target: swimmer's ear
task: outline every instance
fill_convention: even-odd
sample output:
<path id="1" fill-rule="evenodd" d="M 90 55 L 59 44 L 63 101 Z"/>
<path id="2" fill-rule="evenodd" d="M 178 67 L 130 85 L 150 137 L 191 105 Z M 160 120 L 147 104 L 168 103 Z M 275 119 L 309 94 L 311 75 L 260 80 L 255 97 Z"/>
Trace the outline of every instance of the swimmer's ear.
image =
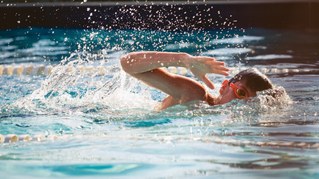
<path id="1" fill-rule="evenodd" d="M 212 81 L 209 80 L 205 74 L 204 76 L 202 76 L 201 80 L 202 78 L 202 80 L 209 88 L 214 89 L 215 87 Z"/>

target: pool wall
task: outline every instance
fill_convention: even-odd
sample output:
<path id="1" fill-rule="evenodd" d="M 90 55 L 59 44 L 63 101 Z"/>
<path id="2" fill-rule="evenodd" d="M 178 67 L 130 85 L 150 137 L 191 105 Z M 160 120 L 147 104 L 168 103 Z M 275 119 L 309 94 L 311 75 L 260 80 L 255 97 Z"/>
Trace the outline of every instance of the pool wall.
<path id="1" fill-rule="evenodd" d="M 72 28 L 101 28 L 124 29 L 161 29 L 172 30 L 212 29 L 230 27 L 248 28 L 253 27 L 287 29 L 319 29 L 319 1 L 284 1 L 280 0 L 276 1 L 258 1 L 227 1 L 183 2 L 92 2 L 82 3 L 78 2 L 68 3 L 57 2 L 39 3 L 0 3 L 0 29 L 20 28 L 31 27 L 50 27 L 55 28 L 59 27 Z"/>

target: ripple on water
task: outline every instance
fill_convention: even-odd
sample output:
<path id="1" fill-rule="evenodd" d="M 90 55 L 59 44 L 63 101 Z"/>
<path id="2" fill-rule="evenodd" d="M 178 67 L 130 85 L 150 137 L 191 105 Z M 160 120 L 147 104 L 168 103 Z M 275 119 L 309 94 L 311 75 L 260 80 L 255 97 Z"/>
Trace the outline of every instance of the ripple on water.
<path id="1" fill-rule="evenodd" d="M 154 103 L 166 96 L 158 93 L 153 97 L 149 89 L 115 69 L 108 71 L 106 76 L 83 75 L 67 65 L 80 69 L 80 65 L 65 62 L 57 67 L 55 73 L 46 79 L 34 76 L 25 77 L 21 76 L 0 77 L 0 85 L 1 102 L 0 121 L 0 132 L 5 134 L 56 135 L 55 140 L 8 143 L 0 144 L 0 168 L 2 178 L 33 176 L 74 177 L 104 176 L 119 177 L 136 176 L 176 178 L 188 176 L 209 177 L 213 176 L 250 178 L 271 177 L 292 177 L 318 176 L 319 147 L 318 122 L 318 74 L 305 75 L 301 73 L 272 75 L 272 80 L 286 89 L 292 102 L 274 100 L 262 94 L 250 101 L 237 101 L 221 106 L 196 106 L 192 109 L 184 106 L 177 106 L 162 112 L 153 112 Z M 96 65 L 91 60 L 96 59 L 99 65 L 118 65 L 118 60 L 121 55 L 133 49 L 147 50 L 157 41 L 161 46 L 157 49 L 172 48 L 169 50 L 178 50 L 214 56 L 228 60 L 237 55 L 253 54 L 244 65 L 248 67 L 255 61 L 269 68 L 302 68 L 306 65 L 316 69 L 318 63 L 303 64 L 303 59 L 307 59 L 308 55 L 303 53 L 300 61 L 293 60 L 300 49 L 281 45 L 282 49 L 273 49 L 269 46 L 284 38 L 285 34 L 280 35 L 280 40 L 273 36 L 249 36 L 213 40 L 214 35 L 199 38 L 196 43 L 191 40 L 184 43 L 178 38 L 168 40 L 169 32 L 156 36 L 157 32 L 150 33 L 140 32 L 132 36 L 133 31 L 122 31 L 118 34 L 111 31 L 101 31 L 92 38 L 108 45 L 106 49 L 84 55 L 80 54 L 70 57 L 69 61 L 82 59 L 81 65 Z M 2 56 L 5 63 L 20 62 L 43 62 L 39 55 L 49 55 L 50 59 L 69 50 L 65 48 L 63 40 L 56 44 L 46 36 L 38 36 L 44 40 L 22 38 L 19 43 L 30 42 L 23 49 L 11 39 L 0 39 L 1 48 L 13 53 L 15 44 L 22 54 L 11 60 L 12 56 Z M 151 37 L 148 46 L 139 46 L 135 37 L 144 33 Z M 306 49 L 314 52 L 318 49 L 315 44 L 312 50 L 309 44 Z M 248 46 L 250 48 L 234 48 L 238 43 L 240 47 Z M 110 40 L 110 34 L 117 40 Z M 129 36 L 123 38 L 122 32 Z M 124 41 L 128 47 L 122 47 Z M 294 56 L 285 56 L 286 52 Z M 239 61 L 234 60 L 236 67 Z M 68 37 L 70 40 L 77 35 Z M 315 40 L 317 35 L 310 38 Z M 84 37 L 87 32 L 83 31 Z M 196 46 L 198 40 L 200 45 Z"/>
<path id="2" fill-rule="evenodd" d="M 129 173 L 129 172 L 138 170 L 147 166 L 142 164 L 126 163 L 122 163 L 124 164 L 79 164 L 61 165 L 43 166 L 39 167 L 45 170 L 48 170 L 54 174 L 60 174 L 68 176 L 76 176 L 97 175 L 124 175 Z"/>
<path id="3" fill-rule="evenodd" d="M 7 38 L 1 38 L 0 41 L 0 45 L 7 45 L 14 41 L 15 40 L 11 38 L 5 39 Z"/>
<path id="4" fill-rule="evenodd" d="M 290 59 L 294 57 L 290 55 L 280 54 L 268 54 L 266 55 L 260 55 L 251 57 L 247 57 L 244 59 L 249 60 L 265 60 L 280 59 Z"/>
<path id="5" fill-rule="evenodd" d="M 252 49 L 248 48 L 217 48 L 219 49 L 209 50 L 207 51 L 202 53 L 202 55 L 219 56 L 229 56 L 242 54 L 246 54 L 252 51 Z"/>
<path id="6" fill-rule="evenodd" d="M 231 38 L 216 39 L 209 43 L 216 44 L 240 44 L 247 43 L 255 41 L 260 41 L 264 39 L 264 37 L 258 36 L 240 36 Z"/>

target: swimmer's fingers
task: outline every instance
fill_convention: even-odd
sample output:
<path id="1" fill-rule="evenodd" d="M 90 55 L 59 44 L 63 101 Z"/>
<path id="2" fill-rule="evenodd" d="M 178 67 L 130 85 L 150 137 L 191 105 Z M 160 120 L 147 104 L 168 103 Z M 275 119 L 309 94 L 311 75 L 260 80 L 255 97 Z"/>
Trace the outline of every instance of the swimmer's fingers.
<path id="1" fill-rule="evenodd" d="M 223 75 L 227 76 L 229 71 L 230 70 L 226 67 L 225 66 L 224 62 L 217 61 L 215 58 L 209 57 L 205 57 L 201 56 L 199 57 L 195 57 L 193 58 L 197 60 L 192 61 L 194 62 L 190 65 L 190 70 L 194 75 L 196 77 L 204 82 L 209 88 L 214 89 L 214 85 L 206 76 L 206 74 L 211 73 Z"/>
<path id="2" fill-rule="evenodd" d="M 225 69 L 220 69 L 215 71 L 214 73 L 216 74 L 225 75 L 223 76 L 228 76 L 229 74 L 229 69 L 227 68 Z"/>
<path id="3" fill-rule="evenodd" d="M 224 62 L 216 61 L 211 61 L 210 63 L 210 67 L 211 73 L 212 73 L 228 76 L 229 74 L 229 68 L 225 67 L 225 66 Z"/>

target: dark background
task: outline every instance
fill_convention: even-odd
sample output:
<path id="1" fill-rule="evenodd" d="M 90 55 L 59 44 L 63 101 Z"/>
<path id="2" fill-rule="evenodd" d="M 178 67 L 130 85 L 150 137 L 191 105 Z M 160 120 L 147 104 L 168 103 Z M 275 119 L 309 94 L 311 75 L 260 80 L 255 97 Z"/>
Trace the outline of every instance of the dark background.
<path id="1" fill-rule="evenodd" d="M 0 1 L 0 29 L 20 28 L 29 27 L 49 27 L 56 28 L 60 27 L 73 28 L 100 28 L 133 29 L 151 29 L 174 30 L 213 29 L 220 28 L 237 27 L 247 28 L 254 27 L 284 29 L 319 29 L 319 1 L 231 1 L 188 1 L 176 1 L 172 2 L 152 1 L 105 1 L 101 2 L 97 1 L 92 2 L 72 1 L 63 2 L 59 1 Z"/>

